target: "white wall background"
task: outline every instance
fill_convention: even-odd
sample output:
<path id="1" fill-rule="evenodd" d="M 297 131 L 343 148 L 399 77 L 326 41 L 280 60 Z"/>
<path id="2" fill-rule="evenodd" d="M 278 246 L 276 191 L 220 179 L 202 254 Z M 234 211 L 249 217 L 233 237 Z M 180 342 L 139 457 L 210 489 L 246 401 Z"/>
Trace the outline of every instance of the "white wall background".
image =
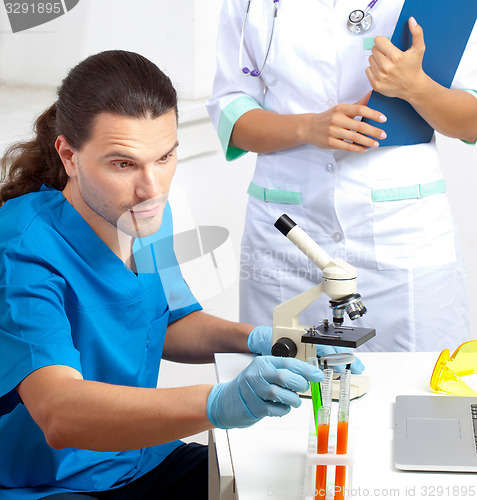
<path id="1" fill-rule="evenodd" d="M 186 196 L 196 225 L 217 225 L 229 229 L 237 265 L 246 201 L 246 189 L 252 173 L 254 156 L 250 154 L 231 164 L 226 164 L 219 149 L 219 143 L 208 120 L 204 105 L 211 88 L 215 65 L 215 44 L 220 0 L 80 0 L 79 4 L 67 14 L 49 23 L 22 33 L 12 34 L 4 8 L 0 3 L 0 150 L 12 141 L 29 134 L 34 117 L 52 101 L 55 89 L 68 70 L 87 55 L 103 50 L 117 48 L 137 51 L 154 61 L 173 79 L 181 99 L 180 162 L 173 188 Z M 473 225 L 476 218 L 477 149 L 454 140 L 439 137 L 439 148 L 449 195 L 462 241 L 469 277 L 472 309 L 477 299 L 477 265 L 475 261 L 477 238 Z M 203 301 L 205 311 L 233 320 L 238 319 L 238 284 L 237 279 L 223 291 Z M 477 324 L 473 320 L 473 337 L 477 338 Z M 206 376 L 213 378 L 210 369 Z"/>

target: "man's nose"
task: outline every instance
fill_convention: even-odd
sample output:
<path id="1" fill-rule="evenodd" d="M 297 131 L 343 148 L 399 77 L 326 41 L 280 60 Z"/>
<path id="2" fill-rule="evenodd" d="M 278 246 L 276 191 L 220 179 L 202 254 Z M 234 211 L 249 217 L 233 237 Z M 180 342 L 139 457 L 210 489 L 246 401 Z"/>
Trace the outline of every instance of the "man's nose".
<path id="1" fill-rule="evenodd" d="M 136 182 L 136 195 L 141 199 L 148 199 L 156 197 L 162 193 L 159 177 L 155 171 L 154 165 L 145 167 L 139 172 L 138 178 Z"/>

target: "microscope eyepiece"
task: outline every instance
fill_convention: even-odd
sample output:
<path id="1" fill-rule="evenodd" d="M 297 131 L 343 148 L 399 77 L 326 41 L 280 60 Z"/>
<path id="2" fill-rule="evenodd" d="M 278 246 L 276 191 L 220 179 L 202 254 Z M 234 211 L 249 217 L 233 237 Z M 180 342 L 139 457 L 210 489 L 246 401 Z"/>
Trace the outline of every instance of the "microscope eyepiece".
<path id="1" fill-rule="evenodd" d="M 274 226 L 285 236 L 287 236 L 290 230 L 297 225 L 288 215 L 284 214 L 275 222 Z"/>

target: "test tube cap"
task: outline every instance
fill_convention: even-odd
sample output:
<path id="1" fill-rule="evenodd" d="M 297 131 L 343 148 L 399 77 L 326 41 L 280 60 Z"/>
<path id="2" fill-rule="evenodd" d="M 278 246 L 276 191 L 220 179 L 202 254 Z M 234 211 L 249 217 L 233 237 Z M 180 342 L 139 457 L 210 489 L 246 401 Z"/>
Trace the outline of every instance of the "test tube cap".
<path id="1" fill-rule="evenodd" d="M 320 358 L 320 362 L 322 365 L 329 366 L 347 365 L 352 363 L 354 360 L 354 353 L 349 353 L 344 352 L 342 353 L 333 353 L 321 356 Z"/>

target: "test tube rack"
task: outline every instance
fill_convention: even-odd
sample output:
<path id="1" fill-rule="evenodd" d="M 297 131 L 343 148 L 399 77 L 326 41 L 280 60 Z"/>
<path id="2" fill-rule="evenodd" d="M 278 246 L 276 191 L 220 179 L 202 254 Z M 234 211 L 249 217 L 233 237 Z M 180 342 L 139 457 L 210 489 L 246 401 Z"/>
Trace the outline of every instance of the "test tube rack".
<path id="1" fill-rule="evenodd" d="M 317 435 L 313 411 L 311 413 L 305 471 L 304 500 L 315 500 L 316 484 L 316 466 L 321 465 L 327 466 L 328 470 L 327 479 L 326 500 L 334 500 L 334 472 L 336 466 L 346 466 L 346 481 L 345 492 L 347 492 L 346 499 L 351 499 L 353 470 L 354 460 L 352 437 L 352 432 L 348 438 L 348 450 L 346 454 L 336 454 L 336 420 L 332 418 L 330 425 L 329 445 L 327 454 L 317 454 Z"/>

